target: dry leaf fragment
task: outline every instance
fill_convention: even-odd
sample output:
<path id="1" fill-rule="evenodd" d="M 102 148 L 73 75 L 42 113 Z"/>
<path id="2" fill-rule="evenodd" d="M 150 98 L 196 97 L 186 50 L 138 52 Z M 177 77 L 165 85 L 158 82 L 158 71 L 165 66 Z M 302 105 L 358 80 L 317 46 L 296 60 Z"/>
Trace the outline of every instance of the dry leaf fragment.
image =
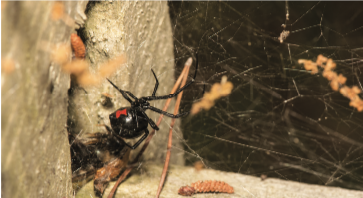
<path id="1" fill-rule="evenodd" d="M 69 62 L 71 57 L 71 46 L 70 48 L 69 44 L 61 44 L 53 50 L 52 55 L 52 59 L 56 64 L 63 65 Z"/>
<path id="2" fill-rule="evenodd" d="M 101 65 L 98 72 L 101 77 L 104 78 L 109 76 L 117 70 L 120 66 L 126 62 L 126 57 L 123 55 L 121 55 L 109 61 L 108 62 Z"/>
<path id="3" fill-rule="evenodd" d="M 117 177 L 123 168 L 125 168 L 128 162 L 129 157 L 130 153 L 131 150 L 129 149 L 122 158 L 123 159 L 118 158 L 114 158 L 113 160 L 106 164 L 100 169 L 98 169 L 95 175 L 94 183 L 94 187 L 96 191 L 102 195 L 107 186 L 108 186 L 109 182 Z"/>
<path id="4" fill-rule="evenodd" d="M 289 36 L 290 32 L 290 31 L 283 30 L 280 34 L 280 37 L 278 38 L 280 42 L 280 43 L 284 43 L 282 42 Z"/>
<path id="5" fill-rule="evenodd" d="M 193 115 L 197 113 L 202 109 L 208 110 L 215 104 L 215 100 L 219 99 L 221 97 L 226 96 L 230 94 L 232 89 L 233 89 L 233 85 L 231 82 L 227 81 L 227 77 L 225 76 L 223 76 L 221 82 L 222 83 L 215 83 L 212 87 L 210 91 L 210 92 L 204 94 L 204 95 L 201 101 L 197 103 L 193 104 L 191 111 L 192 116 Z"/>
<path id="6" fill-rule="evenodd" d="M 337 76 L 337 81 L 341 84 L 345 84 L 345 83 L 347 79 L 346 77 L 345 77 L 341 74 L 339 74 L 338 78 Z"/>
<path id="7" fill-rule="evenodd" d="M 119 66 L 126 62 L 126 59 L 124 55 L 121 55 L 113 59 L 102 65 L 98 71 L 93 75 L 89 70 L 89 64 L 84 59 L 86 51 L 83 42 L 77 34 L 71 34 L 71 46 L 66 44 L 62 44 L 58 47 L 52 52 L 52 60 L 61 66 L 63 71 L 67 73 L 72 74 L 75 78 L 80 86 L 90 86 L 100 84 L 103 79 L 107 77 L 113 73 L 117 70 Z M 76 59 L 70 62 L 71 53 L 71 47 L 73 48 L 75 55 Z"/>
<path id="8" fill-rule="evenodd" d="M 362 100 L 358 97 L 354 98 L 356 99 L 350 100 L 352 101 L 348 104 L 351 106 L 356 108 L 359 112 L 362 111 L 363 111 L 363 100 Z"/>
<path id="9" fill-rule="evenodd" d="M 303 63 L 304 65 L 305 70 L 310 71 L 311 71 L 312 74 L 316 74 L 318 71 L 317 65 L 310 60 L 299 59 L 298 63 L 301 64 Z"/>
<path id="10" fill-rule="evenodd" d="M 96 85 L 101 83 L 102 79 L 99 75 L 95 75 L 88 72 L 84 73 L 84 74 L 77 77 L 77 82 L 79 85 L 84 87 L 85 86 L 89 86 Z"/>
<path id="11" fill-rule="evenodd" d="M 338 74 L 332 70 L 336 68 L 336 63 L 331 59 L 329 59 L 323 56 L 324 55 L 319 55 L 316 61 L 316 63 L 314 63 L 310 60 L 300 59 L 298 61 L 299 64 L 304 64 L 305 69 L 307 70 L 311 70 L 313 75 L 313 73 L 318 71 L 317 66 L 324 68 L 324 70 L 322 74 L 325 78 L 329 80 L 331 88 L 335 91 L 339 91 L 342 95 L 350 99 L 351 101 L 349 105 L 356 108 L 359 112 L 363 110 L 363 101 L 359 98 L 358 94 L 362 91 L 356 86 L 352 86 L 354 87 L 350 88 L 344 85 L 347 79 L 347 78 L 342 75 L 343 74 Z"/>
<path id="12" fill-rule="evenodd" d="M 88 72 L 88 68 L 89 68 L 88 64 L 85 60 L 77 59 L 73 61 L 65 64 L 62 67 L 63 71 L 68 73 L 73 74 L 77 76 L 79 76 L 86 72 Z"/>
<path id="13" fill-rule="evenodd" d="M 334 63 L 332 59 L 328 59 L 326 63 L 325 70 L 332 70 L 336 68 L 336 63 Z"/>
<path id="14" fill-rule="evenodd" d="M 327 58 L 320 54 L 321 55 L 318 55 L 316 63 L 318 66 L 323 66 L 323 63 L 327 62 L 328 58 Z"/>

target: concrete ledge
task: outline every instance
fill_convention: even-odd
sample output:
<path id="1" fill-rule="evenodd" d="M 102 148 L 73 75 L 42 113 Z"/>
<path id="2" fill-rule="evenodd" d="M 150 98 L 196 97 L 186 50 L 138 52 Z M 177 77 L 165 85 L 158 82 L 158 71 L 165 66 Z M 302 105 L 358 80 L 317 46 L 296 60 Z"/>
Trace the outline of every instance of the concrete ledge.
<path id="1" fill-rule="evenodd" d="M 363 192 L 359 191 L 344 189 L 337 187 L 331 187 L 307 184 L 271 178 L 268 178 L 263 181 L 258 177 L 207 169 L 197 171 L 192 167 L 187 167 L 174 165 L 170 166 L 166 181 L 160 197 L 164 198 L 177 197 L 185 197 L 178 195 L 178 189 L 182 186 L 188 185 L 199 180 L 217 180 L 226 182 L 234 188 L 235 194 L 212 193 L 196 194 L 192 197 L 201 198 L 209 198 L 214 197 L 223 198 L 252 197 L 275 198 L 310 198 L 314 197 L 325 198 L 343 197 L 358 198 L 363 198 Z M 134 170 L 133 174 L 122 183 L 118 188 L 115 198 L 124 197 L 137 198 L 135 197 L 150 198 L 155 197 L 161 174 L 163 165 L 143 163 L 139 170 Z M 94 198 L 93 189 L 93 181 L 91 181 L 78 192 L 77 198 L 90 197 L 91 194 Z M 107 197 L 115 182 L 111 182 L 105 192 L 103 197 Z"/>

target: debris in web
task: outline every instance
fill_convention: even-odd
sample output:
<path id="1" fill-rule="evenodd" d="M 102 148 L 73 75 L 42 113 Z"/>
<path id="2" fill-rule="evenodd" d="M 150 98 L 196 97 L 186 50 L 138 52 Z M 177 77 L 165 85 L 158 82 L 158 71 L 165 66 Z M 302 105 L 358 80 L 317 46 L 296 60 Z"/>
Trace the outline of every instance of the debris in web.
<path id="1" fill-rule="evenodd" d="M 216 100 L 222 97 L 226 96 L 230 94 L 233 87 L 233 85 L 231 82 L 227 81 L 227 76 L 223 76 L 221 82 L 222 83 L 215 83 L 212 87 L 210 91 L 210 92 L 204 94 L 204 95 L 201 101 L 192 105 L 191 113 L 192 115 L 196 114 L 201 111 L 200 110 L 204 109 L 205 110 L 209 110 L 215 104 L 215 100 Z"/>
<path id="2" fill-rule="evenodd" d="M 359 112 L 363 111 L 363 100 L 359 98 L 359 93 L 360 95 L 361 91 L 357 86 L 350 87 L 344 85 L 347 79 L 347 78 L 342 75 L 343 74 L 338 74 L 332 70 L 336 68 L 336 63 L 331 59 L 324 56 L 320 54 L 317 58 L 316 62 L 315 63 L 310 60 L 300 59 L 298 61 L 299 64 L 304 64 L 305 69 L 309 71 L 313 74 L 317 73 L 318 71 L 318 66 L 324 68 L 324 70 L 322 74 L 325 78 L 329 80 L 331 88 L 335 91 L 339 91 L 342 95 L 350 99 L 351 101 L 349 105 L 356 108 Z"/>
<path id="3" fill-rule="evenodd" d="M 98 169 L 95 175 L 94 182 L 94 188 L 101 196 L 111 180 L 115 179 L 127 164 L 131 150 L 129 149 L 122 158 L 123 159 L 118 158 L 114 158 L 113 160 L 106 164 L 102 168 Z"/>
<path id="4" fill-rule="evenodd" d="M 50 18 L 54 21 L 62 20 L 67 26 L 73 27 L 75 24 L 75 23 L 74 19 L 67 14 L 65 12 L 64 3 L 60 1 L 56 1 L 58 2 L 54 2 L 51 13 L 49 14 L 51 15 Z"/>
<path id="5" fill-rule="evenodd" d="M 279 38 L 278 38 L 281 44 L 282 43 L 283 43 L 289 35 L 290 33 L 290 31 L 283 30 L 281 33 Z"/>
<path id="6" fill-rule="evenodd" d="M 75 55 L 75 59 L 70 61 L 71 53 L 71 47 L 67 44 L 61 44 L 57 47 L 54 47 L 55 50 L 52 51 L 52 58 L 55 63 L 61 66 L 62 70 L 67 73 L 71 74 L 76 80 L 79 85 L 84 87 L 87 86 L 92 86 L 100 84 L 105 78 L 109 76 L 117 70 L 120 66 L 126 62 L 126 58 L 123 54 L 116 57 L 101 65 L 96 73 L 91 73 L 89 70 L 89 63 L 84 59 L 85 55 L 85 47 L 81 39 L 75 34 L 71 34 L 71 45 Z"/>

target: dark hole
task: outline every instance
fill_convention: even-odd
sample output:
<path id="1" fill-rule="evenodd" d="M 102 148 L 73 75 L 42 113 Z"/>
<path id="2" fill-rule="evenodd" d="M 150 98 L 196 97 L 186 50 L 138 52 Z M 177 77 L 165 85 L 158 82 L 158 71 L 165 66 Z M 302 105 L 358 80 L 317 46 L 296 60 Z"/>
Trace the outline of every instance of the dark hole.
<path id="1" fill-rule="evenodd" d="M 50 82 L 49 90 L 52 95 L 54 89 L 54 85 L 53 82 Z"/>

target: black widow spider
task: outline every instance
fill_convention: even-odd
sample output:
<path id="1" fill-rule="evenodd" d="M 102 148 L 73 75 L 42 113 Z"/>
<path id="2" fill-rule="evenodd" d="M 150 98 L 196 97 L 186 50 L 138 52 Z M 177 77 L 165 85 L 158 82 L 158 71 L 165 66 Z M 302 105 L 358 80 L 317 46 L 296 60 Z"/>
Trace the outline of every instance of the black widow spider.
<path id="1" fill-rule="evenodd" d="M 190 112 L 186 112 L 175 115 L 161 110 L 149 105 L 151 104 L 147 101 L 165 99 L 171 98 L 176 96 L 194 82 L 196 77 L 198 66 L 198 56 L 196 53 L 196 66 L 194 76 L 191 81 L 184 86 L 179 89 L 173 94 L 166 95 L 162 96 L 155 96 L 159 83 L 157 78 L 153 70 L 151 70 L 154 76 L 156 81 L 154 89 L 152 96 L 149 96 L 138 98 L 128 91 L 124 91 L 119 88 L 113 83 L 108 79 L 107 79 L 122 95 L 131 105 L 131 107 L 122 107 L 117 110 L 109 115 L 112 131 L 107 125 L 106 128 L 107 130 L 123 141 L 122 138 L 130 139 L 140 137 L 144 132 L 144 135 L 132 146 L 126 143 L 125 144 L 132 149 L 137 148 L 142 141 L 148 136 L 149 132 L 147 128 L 149 123 L 154 130 L 159 130 L 154 121 L 149 118 L 145 112 L 145 110 L 149 109 L 156 112 L 172 118 L 177 118 L 188 115 Z M 135 100 L 133 102 L 129 97 L 129 96 Z"/>

